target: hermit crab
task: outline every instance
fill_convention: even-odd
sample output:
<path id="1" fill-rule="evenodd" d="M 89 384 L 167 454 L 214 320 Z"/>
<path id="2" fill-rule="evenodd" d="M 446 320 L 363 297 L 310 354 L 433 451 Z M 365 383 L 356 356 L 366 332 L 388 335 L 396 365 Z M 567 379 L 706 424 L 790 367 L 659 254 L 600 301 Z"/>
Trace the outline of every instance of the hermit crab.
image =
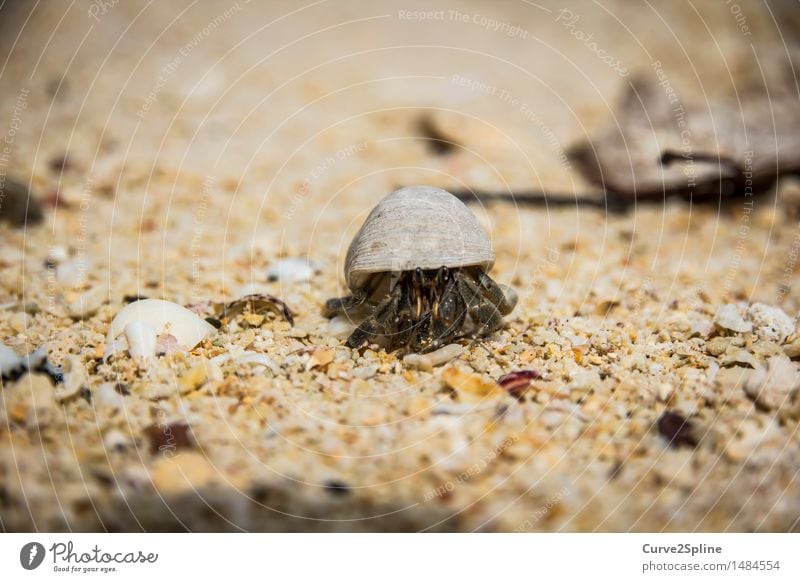
<path id="1" fill-rule="evenodd" d="M 493 265 L 495 258 L 488 236 L 469 209 L 453 195 L 442 189 L 426 186 L 412 186 L 397 190 L 386 197 L 373 209 L 351 243 L 346 257 L 344 273 L 351 295 L 326 301 L 324 312 L 328 318 L 340 315 L 362 320 L 346 341 L 349 347 L 356 348 L 373 339 L 391 349 L 403 348 L 423 354 L 467 335 L 479 336 L 495 331 L 503 326 L 503 316 L 509 314 L 516 305 L 517 295 L 510 287 L 495 283 L 487 274 Z"/>

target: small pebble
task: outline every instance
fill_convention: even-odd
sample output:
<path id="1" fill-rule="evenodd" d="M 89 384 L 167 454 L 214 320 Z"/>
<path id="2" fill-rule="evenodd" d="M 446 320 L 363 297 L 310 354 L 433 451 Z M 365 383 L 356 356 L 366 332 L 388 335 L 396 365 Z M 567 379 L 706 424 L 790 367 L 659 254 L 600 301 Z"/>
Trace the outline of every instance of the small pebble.
<path id="1" fill-rule="evenodd" d="M 24 312 L 17 312 L 12 315 L 9 320 L 9 323 L 13 330 L 19 333 L 24 333 L 29 328 L 30 324 L 30 319 L 28 315 Z"/>
<path id="2" fill-rule="evenodd" d="M 755 332 L 760 338 L 781 343 L 795 331 L 795 320 L 790 317 L 780 308 L 767 305 L 763 303 L 755 303 L 748 308 L 747 317 L 752 324 Z"/>
<path id="3" fill-rule="evenodd" d="M 659 434 L 667 440 L 669 445 L 674 448 L 678 448 L 683 446 L 692 447 L 696 446 L 696 440 L 692 433 L 693 428 L 689 420 L 675 412 L 665 411 L 658 420 L 657 426 Z"/>
<path id="4" fill-rule="evenodd" d="M 769 359 L 766 369 L 760 369 L 749 377 L 744 388 L 748 396 L 767 409 L 772 410 L 787 408 L 792 405 L 794 396 L 800 391 L 800 367 L 785 356 L 776 356 Z"/>
<path id="5" fill-rule="evenodd" d="M 75 355 L 71 355 L 66 358 L 63 367 L 63 386 L 55 391 L 55 397 L 57 402 L 66 402 L 80 395 L 84 389 L 87 389 L 89 382 L 87 371 L 80 357 Z"/>
<path id="6" fill-rule="evenodd" d="M 350 319 L 345 316 L 340 315 L 333 318 L 328 322 L 328 333 L 332 336 L 338 339 L 345 339 L 355 330 L 356 326 Z"/>
<path id="7" fill-rule="evenodd" d="M 14 351 L 0 342 L 0 372 L 4 379 L 15 379 L 25 371 L 25 360 Z"/>
<path id="8" fill-rule="evenodd" d="M 0 197 L 2 201 L 0 205 L 0 221 L 6 221 L 16 227 L 22 227 L 39 223 L 43 218 L 43 212 L 37 197 L 30 192 L 26 184 L 6 177 L 1 184 Z"/>
<path id="9" fill-rule="evenodd" d="M 267 279 L 271 282 L 279 282 L 289 284 L 304 282 L 310 280 L 313 276 L 316 270 L 313 264 L 305 259 L 293 258 L 288 258 L 280 261 L 267 270 Z"/>
<path id="10" fill-rule="evenodd" d="M 724 366 L 728 366 L 741 364 L 745 364 L 755 369 L 757 369 L 761 367 L 757 359 L 749 352 L 741 348 L 730 348 L 720 360 L 720 364 Z"/>
<path id="11" fill-rule="evenodd" d="M 403 362 L 411 366 L 415 366 L 425 370 L 429 370 L 436 366 L 443 364 L 457 358 L 463 353 L 464 349 L 460 344 L 449 344 L 435 351 L 425 354 L 408 354 L 403 358 Z"/>
<path id="12" fill-rule="evenodd" d="M 734 304 L 727 304 L 719 309 L 713 321 L 718 327 L 738 333 L 747 333 L 753 330 L 753 325 L 745 320 L 742 315 L 739 308 Z"/>

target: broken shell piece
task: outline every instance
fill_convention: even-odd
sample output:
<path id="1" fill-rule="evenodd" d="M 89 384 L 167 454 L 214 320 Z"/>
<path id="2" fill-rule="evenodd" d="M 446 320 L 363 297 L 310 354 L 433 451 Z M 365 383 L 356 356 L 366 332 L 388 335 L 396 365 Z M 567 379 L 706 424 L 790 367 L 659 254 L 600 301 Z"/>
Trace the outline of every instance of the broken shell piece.
<path id="1" fill-rule="evenodd" d="M 267 270 L 267 277 L 270 282 L 279 282 L 289 284 L 304 282 L 310 280 L 314 274 L 316 270 L 315 266 L 308 260 L 296 258 L 288 258 L 280 261 Z"/>
<path id="2" fill-rule="evenodd" d="M 265 294 L 254 294 L 245 296 L 226 304 L 215 304 L 215 309 L 221 317 L 232 318 L 247 311 L 253 314 L 262 314 L 266 312 L 270 312 L 283 317 L 283 319 L 293 325 L 294 323 L 292 312 L 284 302 L 280 299 L 271 295 Z"/>
<path id="3" fill-rule="evenodd" d="M 417 354 L 413 353 L 407 355 L 403 358 L 403 362 L 408 365 L 417 367 L 426 370 L 430 370 L 434 367 L 452 360 L 460 356 L 464 350 L 463 346 L 456 344 L 449 344 L 437 350 L 426 354 Z"/>
<path id="4" fill-rule="evenodd" d="M 116 347 L 115 340 L 125 332 L 130 347 L 130 338 L 127 337 L 126 328 L 131 322 L 140 322 L 149 326 L 158 334 L 165 331 L 175 337 L 178 344 L 188 349 L 193 348 L 205 338 L 215 332 L 215 328 L 203 319 L 191 311 L 177 304 L 167 301 L 156 299 L 146 299 L 131 303 L 121 310 L 112 321 L 107 335 L 106 346 L 106 357 L 112 352 L 108 351 Z M 137 345 L 136 349 L 142 349 L 142 353 L 150 349 L 149 344 Z M 151 337 L 153 344 L 152 349 L 155 350 L 155 338 L 150 335 L 141 335 L 142 340 Z M 132 338 L 137 336 L 132 330 Z M 140 327 L 143 333 L 145 329 Z"/>
<path id="5" fill-rule="evenodd" d="M 738 306 L 734 304 L 727 304 L 719 309 L 713 321 L 718 327 L 738 333 L 746 333 L 751 332 L 753 328 L 752 324 L 744 320 Z"/>
<path id="6" fill-rule="evenodd" d="M 730 347 L 725 353 L 719 363 L 723 366 L 748 365 L 755 369 L 759 369 L 761 367 L 757 359 L 751 353 L 744 349 L 735 347 Z"/>
<path id="7" fill-rule="evenodd" d="M 154 327 L 145 322 L 140 320 L 136 320 L 127 324 L 124 329 L 124 334 L 128 344 L 128 349 L 132 358 L 151 358 L 155 356 L 156 350 L 156 341 L 157 333 Z"/>
<path id="8" fill-rule="evenodd" d="M 18 377 L 25 369 L 25 360 L 15 352 L 0 342 L 0 372 L 4 379 Z"/>
<path id="9" fill-rule="evenodd" d="M 53 365 L 48 359 L 46 350 L 43 346 L 37 349 L 25 356 L 19 356 L 12 350 L 0 342 L 0 371 L 3 379 L 16 379 L 27 372 L 41 372 L 48 375 L 55 382 L 60 382 L 62 379 L 62 372 L 61 367 Z"/>
<path id="10" fill-rule="evenodd" d="M 156 337 L 155 352 L 157 356 L 183 351 L 186 349 L 178 343 L 177 338 L 170 334 L 161 334 Z"/>
<path id="11" fill-rule="evenodd" d="M 691 320 L 691 325 L 689 333 L 689 338 L 697 336 L 704 338 L 710 337 L 714 330 L 714 326 L 713 322 L 704 318 Z"/>
<path id="12" fill-rule="evenodd" d="M 752 324 L 755 332 L 760 338 L 781 343 L 795 331 L 795 321 L 780 308 L 767 305 L 763 303 L 755 303 L 747 309 L 747 318 Z"/>
<path id="13" fill-rule="evenodd" d="M 64 378 L 63 387 L 56 389 L 54 396 L 57 402 L 65 402 L 79 395 L 84 388 L 88 389 L 89 381 L 86 369 L 80 357 L 72 355 L 67 357 L 63 365 Z"/>
<path id="14" fill-rule="evenodd" d="M 276 374 L 280 372 L 280 367 L 271 359 L 266 354 L 250 351 L 245 351 L 241 356 L 237 357 L 233 360 L 235 365 L 245 365 L 262 366 L 270 370 Z"/>
<path id="15" fill-rule="evenodd" d="M 312 353 L 311 357 L 306 364 L 306 371 L 310 370 L 314 368 L 324 369 L 334 360 L 335 352 L 329 348 L 321 347 L 314 350 Z"/>
<path id="16" fill-rule="evenodd" d="M 340 315 L 331 319 L 328 325 L 328 333 L 333 337 L 337 339 L 346 339 L 356 328 L 356 326 L 347 316 Z"/>
<path id="17" fill-rule="evenodd" d="M 89 318 L 96 314 L 109 295 L 109 288 L 105 285 L 98 285 L 78 296 L 66 304 L 66 308 L 69 316 L 76 320 L 81 320 Z"/>

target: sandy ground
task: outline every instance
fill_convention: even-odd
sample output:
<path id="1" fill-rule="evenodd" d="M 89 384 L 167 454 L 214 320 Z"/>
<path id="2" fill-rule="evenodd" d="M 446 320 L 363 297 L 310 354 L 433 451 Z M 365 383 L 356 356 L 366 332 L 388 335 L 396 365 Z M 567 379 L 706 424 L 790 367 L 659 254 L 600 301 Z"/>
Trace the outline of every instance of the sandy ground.
<path id="1" fill-rule="evenodd" d="M 634 76 L 653 76 L 656 60 L 684 101 L 702 107 L 767 80 L 797 40 L 797 17 L 782 3 L 739 2 L 737 12 L 724 2 L 645 4 L 633 13 L 628 2 L 570 3 L 568 15 L 553 3 L 491 2 L 251 2 L 91 3 L 4 6 L 0 39 L 3 87 L 0 122 L 7 148 L 1 173 L 32 185 L 44 204 L 44 222 L 24 229 L 0 222 L 0 336 L 7 347 L 24 355 L 44 345 L 52 363 L 68 367 L 63 386 L 39 371 L 3 381 L 0 404 L 0 526 L 5 530 L 173 530 L 796 531 L 800 526 L 797 336 L 800 183 L 790 177 L 760 196 L 699 206 L 673 200 L 641 205 L 622 215 L 581 207 L 535 208 L 503 203 L 471 206 L 491 235 L 497 257 L 493 278 L 516 287 L 521 299 L 501 333 L 465 345 L 460 357 L 426 369 L 379 348 L 350 351 L 320 314 L 325 299 L 345 293 L 342 262 L 349 241 L 373 205 L 399 185 L 423 183 L 449 188 L 526 189 L 600 197 L 569 162 L 564 152 L 612 123 L 619 99 Z M 162 298 L 184 306 L 234 300 L 253 291 L 279 296 L 293 310 L 294 326 L 273 315 L 233 317 L 194 349 L 140 362 L 123 353 L 102 359 L 111 318 L 135 297 Z M 267 270 L 286 257 L 311 260 L 317 269 L 308 281 L 269 281 Z M 419 130 L 424 115 L 460 144 L 452 153 L 436 154 Z M 514 395 L 494 384 L 503 375 L 529 369 L 540 376 Z"/>

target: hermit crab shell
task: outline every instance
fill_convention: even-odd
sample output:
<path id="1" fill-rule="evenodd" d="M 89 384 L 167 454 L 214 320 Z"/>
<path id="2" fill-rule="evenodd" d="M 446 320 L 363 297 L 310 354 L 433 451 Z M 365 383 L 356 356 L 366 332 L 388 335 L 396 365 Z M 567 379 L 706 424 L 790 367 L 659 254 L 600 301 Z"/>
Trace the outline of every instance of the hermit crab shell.
<path id="1" fill-rule="evenodd" d="M 445 190 L 428 186 L 410 186 L 395 191 L 382 200 L 371 212 L 350 245 L 345 262 L 345 274 L 348 285 L 353 290 L 362 288 L 373 274 L 421 269 L 453 268 L 479 266 L 488 271 L 493 266 L 495 258 L 488 235 L 465 204 Z"/>

